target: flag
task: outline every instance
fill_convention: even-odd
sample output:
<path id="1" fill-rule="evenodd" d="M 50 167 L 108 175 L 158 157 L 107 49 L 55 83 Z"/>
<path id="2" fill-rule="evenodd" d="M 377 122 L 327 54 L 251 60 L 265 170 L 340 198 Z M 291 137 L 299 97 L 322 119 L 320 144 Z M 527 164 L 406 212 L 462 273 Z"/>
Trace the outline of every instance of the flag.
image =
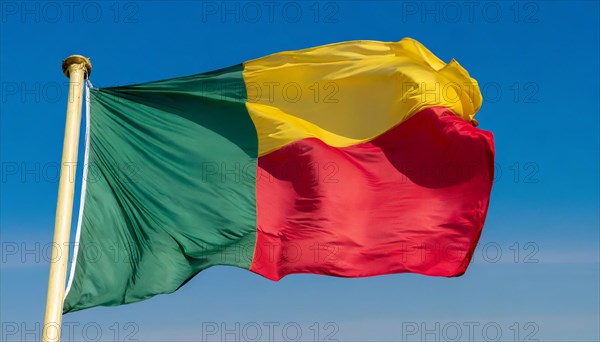
<path id="1" fill-rule="evenodd" d="M 295 272 L 347 277 L 362 277 L 405 272 L 452 277 L 464 274 L 483 228 L 492 185 L 494 154 L 492 133 L 476 128 L 475 114 L 483 101 L 476 81 L 454 60 L 446 64 L 415 40 L 406 38 L 399 42 L 353 41 L 270 55 L 217 71 L 136 85 L 90 89 L 84 177 L 75 248 L 64 306 L 64 313 L 100 305 L 111 306 L 140 301 L 158 294 L 173 292 L 201 271 L 215 265 L 238 266 L 275 281 Z"/>

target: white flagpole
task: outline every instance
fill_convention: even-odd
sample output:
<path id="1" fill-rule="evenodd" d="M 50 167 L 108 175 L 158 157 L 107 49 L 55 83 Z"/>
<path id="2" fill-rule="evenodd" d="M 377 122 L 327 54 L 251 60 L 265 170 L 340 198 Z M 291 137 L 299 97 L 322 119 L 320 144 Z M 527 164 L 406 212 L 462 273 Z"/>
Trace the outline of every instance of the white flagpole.
<path id="1" fill-rule="evenodd" d="M 63 150 L 59 184 L 52 255 L 50 267 L 45 316 L 42 334 L 42 342 L 55 342 L 60 340 L 61 325 L 69 247 L 70 229 L 71 223 L 79 137 L 80 131 L 82 104 L 82 98 L 84 86 L 84 80 L 89 77 L 92 67 L 89 59 L 79 55 L 74 55 L 65 59 L 62 65 L 63 73 L 70 79 Z"/>

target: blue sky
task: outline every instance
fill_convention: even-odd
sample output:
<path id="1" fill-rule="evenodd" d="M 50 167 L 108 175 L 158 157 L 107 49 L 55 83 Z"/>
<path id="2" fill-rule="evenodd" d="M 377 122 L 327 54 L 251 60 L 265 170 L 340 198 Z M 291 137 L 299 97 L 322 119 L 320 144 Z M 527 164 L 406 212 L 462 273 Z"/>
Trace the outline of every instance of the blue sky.
<path id="1" fill-rule="evenodd" d="M 244 270 L 220 266 L 203 272 L 177 292 L 127 306 L 91 309 L 65 316 L 64 341 L 130 341 L 192 341 L 269 340 L 368 340 L 445 341 L 600 340 L 599 225 L 599 3 L 594 1 L 548 2 L 428 2 L 400 1 L 294 2 L 179 1 L 109 2 L 0 2 L 1 154 L 1 219 L 0 340 L 39 340 L 44 309 L 49 255 L 53 229 L 68 85 L 60 69 L 62 59 L 76 53 L 91 57 L 94 68 L 91 80 L 97 88 L 187 75 L 217 69 L 276 52 L 356 39 L 395 41 L 405 37 L 416 38 L 446 62 L 455 57 L 480 83 L 485 101 L 477 117 L 480 127 L 495 133 L 497 173 L 488 216 L 474 261 L 464 277 L 451 279 L 404 274 L 360 279 L 347 279 L 295 274 L 275 283 Z"/>

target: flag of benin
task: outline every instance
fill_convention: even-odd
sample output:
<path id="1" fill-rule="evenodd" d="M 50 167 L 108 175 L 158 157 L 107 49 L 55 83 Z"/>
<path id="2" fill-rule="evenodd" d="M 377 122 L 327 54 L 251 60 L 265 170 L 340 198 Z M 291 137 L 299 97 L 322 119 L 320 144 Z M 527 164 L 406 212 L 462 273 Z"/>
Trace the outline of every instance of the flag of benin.
<path id="1" fill-rule="evenodd" d="M 98 305 L 110 306 L 139 301 L 158 294 L 174 292 L 199 272 L 214 265 L 239 266 L 276 281 L 290 273 L 309 273 L 348 277 L 360 277 L 407 272 L 449 277 L 463 275 L 482 231 L 492 186 L 494 153 L 492 133 L 475 128 L 474 116 L 483 101 L 476 81 L 455 61 L 445 64 L 414 39 L 404 39 L 400 42 L 352 41 L 271 55 L 218 71 L 143 84 L 90 90 L 86 145 L 86 163 L 76 246 L 64 307 L 66 313 Z"/>

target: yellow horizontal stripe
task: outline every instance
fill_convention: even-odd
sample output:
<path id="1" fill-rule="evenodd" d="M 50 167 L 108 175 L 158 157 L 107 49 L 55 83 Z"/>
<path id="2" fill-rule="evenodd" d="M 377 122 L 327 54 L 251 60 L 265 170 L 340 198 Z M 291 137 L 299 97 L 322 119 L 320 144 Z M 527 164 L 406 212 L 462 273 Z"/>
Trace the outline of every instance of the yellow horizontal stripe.
<path id="1" fill-rule="evenodd" d="M 443 106 L 449 108 L 457 115 L 470 122 L 481 105 L 482 97 L 476 81 L 454 60 L 447 64 L 439 59 L 416 40 L 406 38 L 398 42 L 352 41 L 295 51 L 283 52 L 246 62 L 243 73 L 248 95 L 247 108 L 257 129 L 259 141 L 259 157 L 302 138 L 316 137 L 331 146 L 344 147 L 370 140 L 402 122 L 420 110 L 433 106 Z"/>

